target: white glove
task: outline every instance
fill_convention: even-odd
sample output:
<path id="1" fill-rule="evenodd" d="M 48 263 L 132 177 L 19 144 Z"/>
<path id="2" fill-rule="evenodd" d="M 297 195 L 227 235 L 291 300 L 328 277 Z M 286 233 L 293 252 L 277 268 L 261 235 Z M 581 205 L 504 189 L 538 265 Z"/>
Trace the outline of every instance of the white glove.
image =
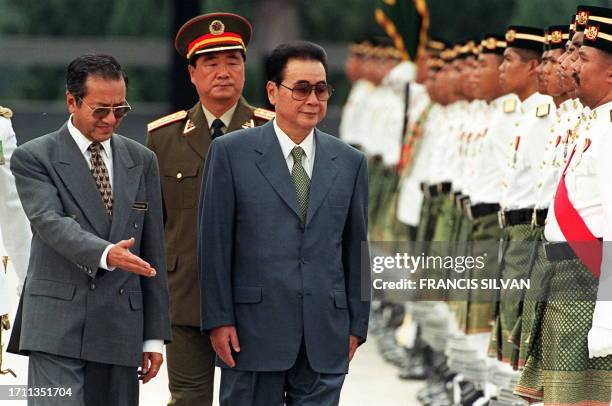
<path id="1" fill-rule="evenodd" d="M 602 357 L 612 354 L 612 301 L 597 301 L 594 309 L 593 316 L 592 326 L 588 334 L 588 344 L 589 358 Z"/>

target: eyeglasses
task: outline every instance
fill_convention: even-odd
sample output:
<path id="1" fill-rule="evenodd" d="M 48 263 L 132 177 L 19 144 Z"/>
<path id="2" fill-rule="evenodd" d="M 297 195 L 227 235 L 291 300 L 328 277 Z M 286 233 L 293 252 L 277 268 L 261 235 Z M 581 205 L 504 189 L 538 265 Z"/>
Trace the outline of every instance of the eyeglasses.
<path id="1" fill-rule="evenodd" d="M 320 101 L 327 101 L 331 96 L 333 92 L 333 89 L 331 85 L 324 83 L 319 83 L 312 85 L 309 83 L 305 83 L 298 83 L 292 88 L 291 88 L 281 83 L 279 85 L 291 91 L 292 93 L 292 98 L 297 101 L 302 101 L 308 98 L 313 90 L 317 99 Z"/>
<path id="2" fill-rule="evenodd" d="M 100 120 L 106 117 L 112 111 L 114 116 L 117 120 L 122 118 L 131 110 L 131 106 L 126 102 L 126 105 L 114 106 L 99 106 L 93 107 L 86 103 L 83 99 L 79 97 L 80 101 L 84 103 L 91 111 L 94 118 Z"/>

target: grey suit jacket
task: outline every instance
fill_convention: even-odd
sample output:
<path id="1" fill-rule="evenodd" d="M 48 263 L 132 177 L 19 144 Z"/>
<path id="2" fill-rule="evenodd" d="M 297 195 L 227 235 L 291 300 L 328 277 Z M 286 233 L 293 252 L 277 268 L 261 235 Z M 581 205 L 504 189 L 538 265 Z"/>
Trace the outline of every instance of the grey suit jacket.
<path id="1" fill-rule="evenodd" d="M 165 264 L 160 184 L 157 161 L 153 153 L 136 142 L 116 134 L 111 139 L 113 155 L 113 215 L 110 219 L 86 162 L 65 125 L 60 130 L 30 141 L 15 150 L 11 163 L 11 170 L 15 176 L 18 192 L 33 231 L 31 252 L 19 321 L 20 327 L 19 348 L 22 352 L 37 351 L 114 365 L 137 366 L 141 364 L 143 340 L 152 339 L 170 340 L 169 305 Z M 131 251 L 151 264 L 158 271 L 154 278 L 141 277 L 119 269 L 109 272 L 98 268 L 101 256 L 107 244 L 134 237 L 137 242 Z"/>
<path id="2" fill-rule="evenodd" d="M 361 261 L 368 258 L 367 248 L 362 251 L 362 242 L 367 241 L 367 164 L 363 154 L 330 135 L 315 129 L 316 150 L 306 223 L 301 224 L 295 189 L 272 123 L 260 127 L 239 131 L 214 140 L 208 154 L 200 201 L 199 240 L 199 268 L 201 276 L 201 300 L 202 330 L 208 330 L 225 325 L 236 325 L 242 352 L 234 355 L 239 370 L 260 371 L 288 370 L 295 361 L 303 340 L 311 367 L 319 373 L 345 373 L 348 369 L 348 353 L 349 333 L 366 339 L 370 302 L 361 300 Z"/>

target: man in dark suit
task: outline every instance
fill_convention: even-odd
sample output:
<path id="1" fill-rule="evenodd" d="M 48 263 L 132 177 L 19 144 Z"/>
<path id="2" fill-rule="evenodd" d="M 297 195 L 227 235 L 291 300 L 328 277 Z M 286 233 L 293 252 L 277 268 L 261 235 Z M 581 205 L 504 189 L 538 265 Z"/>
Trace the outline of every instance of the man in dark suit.
<path id="1" fill-rule="evenodd" d="M 369 311 L 369 291 L 366 284 L 362 295 L 362 277 L 370 273 L 361 274 L 362 261 L 368 265 L 367 240 L 367 163 L 362 153 L 314 127 L 324 118 L 332 90 L 327 81 L 326 52 L 318 45 L 306 41 L 277 46 L 266 63 L 268 96 L 276 111 L 276 120 L 261 127 L 239 131 L 214 140 L 207 158 L 201 196 L 199 254 L 202 306 L 202 330 L 210 332 L 212 344 L 222 368 L 220 399 L 222 405 L 336 405 L 349 363 L 358 345 L 366 339 Z"/>
<path id="2" fill-rule="evenodd" d="M 188 60 L 189 74 L 199 96 L 198 102 L 188 111 L 183 110 L 149 123 L 147 144 L 158 156 L 162 177 L 162 192 L 164 201 L 166 249 L 171 306 L 173 343 L 167 346 L 169 385 L 172 406 L 211 406 L 213 401 L 214 365 L 215 356 L 208 335 L 200 333 L 200 296 L 196 265 L 197 219 L 197 204 L 205 157 L 213 138 L 239 129 L 265 124 L 275 113 L 250 106 L 241 95 L 245 80 L 244 64 L 246 48 L 251 36 L 251 25 L 244 17 L 228 13 L 214 13 L 195 17 L 184 24 L 177 34 L 175 44 L 177 51 Z"/>
<path id="3" fill-rule="evenodd" d="M 67 68 L 67 105 L 71 115 L 68 121 L 57 131 L 28 142 L 15 150 L 11 164 L 19 195 L 33 230 L 32 247 L 21 309 L 19 349 L 29 355 L 29 388 L 70 388 L 70 396 L 29 397 L 28 405 L 138 405 L 138 372 L 145 384 L 156 375 L 163 361 L 162 346 L 171 338 L 168 294 L 164 254 L 161 198 L 158 166 L 154 153 L 135 142 L 114 132 L 130 108 L 126 100 L 127 77 L 114 57 L 88 53 L 73 60 Z"/>

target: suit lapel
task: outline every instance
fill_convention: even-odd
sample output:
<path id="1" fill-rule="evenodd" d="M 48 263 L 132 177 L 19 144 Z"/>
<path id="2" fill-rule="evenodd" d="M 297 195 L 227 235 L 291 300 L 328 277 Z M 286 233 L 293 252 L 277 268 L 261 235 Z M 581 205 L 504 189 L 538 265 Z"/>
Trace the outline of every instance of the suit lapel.
<path id="1" fill-rule="evenodd" d="M 59 147 L 58 160 L 53 164 L 58 174 L 77 203 L 93 228 L 97 231 L 98 235 L 104 238 L 108 236 L 110 225 L 110 220 L 98 189 L 85 159 L 69 132 L 66 124 L 59 131 Z"/>
<path id="2" fill-rule="evenodd" d="M 238 103 L 227 129 L 227 132 L 230 132 L 238 130 L 242 128 L 242 125 L 251 120 L 253 116 L 253 107 L 249 105 L 243 97 L 241 97 Z"/>
<path id="3" fill-rule="evenodd" d="M 129 152 L 123 140 L 114 134 L 112 140 L 113 162 L 113 209 L 112 224 L 109 238 L 111 242 L 119 241 L 123 236 L 123 232 L 128 224 L 128 220 L 140 185 L 140 180 L 142 172 L 142 165 L 136 165 L 133 161 Z"/>
<path id="4" fill-rule="evenodd" d="M 260 139 L 256 148 L 255 148 L 261 155 L 256 164 L 263 175 L 290 209 L 301 219 L 301 216 L 297 200 L 295 187 L 292 180 L 278 140 L 276 136 L 272 122 L 269 122 L 260 128 L 259 135 Z"/>
<path id="5" fill-rule="evenodd" d="M 187 142 L 192 149 L 203 159 L 205 158 L 208 147 L 211 141 L 210 129 L 206 119 L 200 102 L 199 102 L 188 111 L 188 121 L 185 125 L 193 125 L 196 127 L 189 132 L 183 135 L 187 140 Z"/>
<path id="6" fill-rule="evenodd" d="M 333 184 L 336 177 L 338 169 L 334 161 L 337 155 L 333 151 L 332 147 L 316 128 L 314 133 L 316 145 L 315 158 L 311 180 L 308 208 L 306 219 L 306 224 L 308 224 L 314 216 L 324 200 Z"/>

